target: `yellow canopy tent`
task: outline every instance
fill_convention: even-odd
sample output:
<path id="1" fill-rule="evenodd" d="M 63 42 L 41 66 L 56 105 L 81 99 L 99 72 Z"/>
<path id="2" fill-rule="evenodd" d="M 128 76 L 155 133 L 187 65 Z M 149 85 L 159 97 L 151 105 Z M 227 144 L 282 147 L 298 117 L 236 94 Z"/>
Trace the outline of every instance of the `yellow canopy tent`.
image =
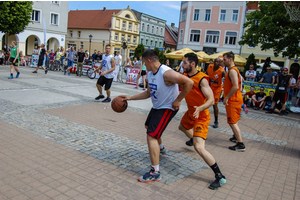
<path id="1" fill-rule="evenodd" d="M 200 51 L 196 53 L 198 57 L 199 62 L 205 62 L 204 60 L 204 56 L 205 57 L 209 55 L 204 52 L 204 51 Z"/>
<path id="2" fill-rule="evenodd" d="M 203 58 L 204 62 L 207 62 L 208 63 L 211 58 L 213 60 L 218 57 L 222 60 L 223 60 L 223 54 L 229 52 L 227 51 L 223 51 L 225 52 L 221 52 L 210 55 Z M 234 63 L 238 66 L 245 66 L 246 62 L 246 59 L 237 54 L 235 54 Z"/>
<path id="3" fill-rule="evenodd" d="M 184 49 L 179 50 L 165 54 L 166 58 L 181 60 L 183 60 L 185 54 L 188 53 L 195 53 L 194 51 L 188 48 L 184 48 Z"/>

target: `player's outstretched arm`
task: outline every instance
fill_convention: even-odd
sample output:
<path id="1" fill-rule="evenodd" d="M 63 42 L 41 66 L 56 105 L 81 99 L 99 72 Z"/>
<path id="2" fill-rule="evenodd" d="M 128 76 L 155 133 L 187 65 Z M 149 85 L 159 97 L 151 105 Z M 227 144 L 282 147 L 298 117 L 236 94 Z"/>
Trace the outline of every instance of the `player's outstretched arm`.
<path id="1" fill-rule="evenodd" d="M 151 96 L 150 93 L 150 89 L 147 90 L 139 94 L 132 96 L 124 95 L 120 95 L 120 97 L 121 97 L 125 100 L 141 100 L 149 98 Z"/>
<path id="2" fill-rule="evenodd" d="M 164 78 L 166 85 L 170 85 L 168 86 L 175 84 L 181 85 L 183 89 L 182 90 L 178 96 L 174 101 L 172 107 L 174 108 L 172 109 L 178 110 L 181 104 L 182 99 L 187 95 L 192 88 L 194 83 L 192 80 L 185 76 L 172 70 L 169 70 L 164 73 Z"/>
<path id="3" fill-rule="evenodd" d="M 207 99 L 207 101 L 203 104 L 199 106 L 194 106 L 195 110 L 194 114 L 193 112 L 193 117 L 197 118 L 198 120 L 199 114 L 199 113 L 208 108 L 214 104 L 214 96 L 210 86 L 207 79 L 203 78 L 200 83 L 200 89 L 203 94 Z"/>

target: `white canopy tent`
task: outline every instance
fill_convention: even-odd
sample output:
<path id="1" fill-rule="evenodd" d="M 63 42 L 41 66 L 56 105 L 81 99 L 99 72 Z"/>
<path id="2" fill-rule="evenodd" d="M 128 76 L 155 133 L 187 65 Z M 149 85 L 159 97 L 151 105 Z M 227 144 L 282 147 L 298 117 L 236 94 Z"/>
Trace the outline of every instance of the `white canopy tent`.
<path id="1" fill-rule="evenodd" d="M 271 62 L 270 67 L 272 68 L 270 69 L 276 70 L 280 70 L 280 66 L 276 65 L 276 64 Z M 259 63 L 261 64 L 257 64 L 257 66 L 263 67 L 264 63 Z"/>

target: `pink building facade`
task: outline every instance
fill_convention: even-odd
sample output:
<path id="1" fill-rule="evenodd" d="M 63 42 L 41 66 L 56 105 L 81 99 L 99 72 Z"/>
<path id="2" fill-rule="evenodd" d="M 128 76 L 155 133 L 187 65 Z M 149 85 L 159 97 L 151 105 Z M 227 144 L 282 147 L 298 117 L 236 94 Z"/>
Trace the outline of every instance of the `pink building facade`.
<path id="1" fill-rule="evenodd" d="M 225 51 L 232 51 L 236 54 L 241 54 L 241 47 L 238 42 L 243 34 L 243 25 L 245 21 L 246 5 L 246 1 L 183 1 L 181 4 L 181 9 L 179 23 L 177 49 L 189 48 L 195 51 L 204 51 L 209 54 Z"/>

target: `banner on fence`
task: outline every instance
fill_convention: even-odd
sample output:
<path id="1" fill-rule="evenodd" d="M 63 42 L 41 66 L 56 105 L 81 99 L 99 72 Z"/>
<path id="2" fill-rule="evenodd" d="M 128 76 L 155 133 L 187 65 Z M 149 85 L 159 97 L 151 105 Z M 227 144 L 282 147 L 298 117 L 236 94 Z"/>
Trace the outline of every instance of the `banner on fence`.
<path id="1" fill-rule="evenodd" d="M 255 87 L 255 93 L 259 92 L 260 91 L 260 87 L 264 87 L 264 94 L 265 92 L 267 96 L 269 96 L 269 92 L 272 91 L 274 91 L 274 93 L 276 89 L 276 85 L 273 85 L 265 83 L 261 83 L 248 81 L 245 81 L 243 82 L 244 88 L 245 89 L 247 93 L 248 92 L 250 91 L 250 87 L 253 86 Z"/>
<path id="2" fill-rule="evenodd" d="M 137 77 L 140 71 L 140 68 L 134 67 L 129 67 L 131 68 L 127 68 L 126 83 L 129 84 L 136 85 Z"/>

